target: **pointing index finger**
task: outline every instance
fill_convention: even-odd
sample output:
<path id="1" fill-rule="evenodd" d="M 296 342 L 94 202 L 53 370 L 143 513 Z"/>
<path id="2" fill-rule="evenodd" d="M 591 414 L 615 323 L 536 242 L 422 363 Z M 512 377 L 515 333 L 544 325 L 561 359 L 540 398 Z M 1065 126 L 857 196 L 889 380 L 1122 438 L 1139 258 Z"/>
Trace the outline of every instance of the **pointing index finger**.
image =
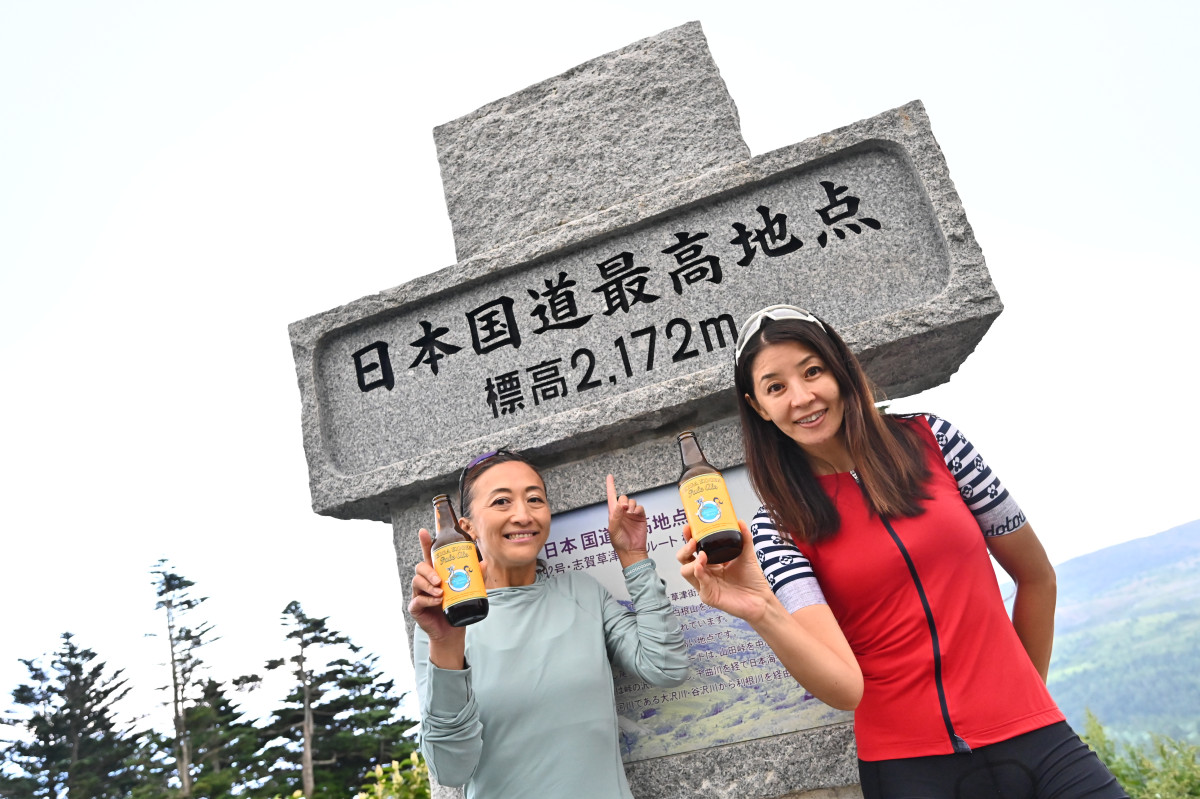
<path id="1" fill-rule="evenodd" d="M 614 511 L 617 501 L 614 476 L 612 474 L 608 474 L 606 478 L 607 504 L 610 514 Z"/>
<path id="2" fill-rule="evenodd" d="M 432 538 L 428 530 L 421 528 L 418 533 L 423 552 L 424 562 L 432 564 L 431 550 L 432 546 Z"/>

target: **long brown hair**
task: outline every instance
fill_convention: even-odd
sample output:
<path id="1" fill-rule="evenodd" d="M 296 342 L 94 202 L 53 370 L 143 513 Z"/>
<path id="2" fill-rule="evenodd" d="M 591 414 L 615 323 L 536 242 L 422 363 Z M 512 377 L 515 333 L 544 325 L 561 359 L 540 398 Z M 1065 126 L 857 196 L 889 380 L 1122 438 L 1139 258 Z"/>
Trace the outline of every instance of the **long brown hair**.
<path id="1" fill-rule="evenodd" d="M 786 318 L 765 320 L 758 332 L 752 335 L 736 361 L 735 377 L 746 462 L 753 487 L 762 500 L 780 532 L 807 544 L 835 536 L 841 521 L 835 506 L 822 488 L 802 449 L 772 422 L 761 417 L 749 404 L 746 395 L 754 397 L 753 365 L 757 355 L 769 345 L 790 341 L 800 343 L 817 353 L 835 378 L 844 406 L 843 428 L 848 448 L 863 487 L 868 508 L 880 516 L 911 517 L 924 512 L 919 503 L 929 497 L 923 487 L 929 475 L 923 444 L 917 433 L 901 420 L 880 413 L 874 405 L 874 388 L 854 354 L 836 332 L 826 324 Z"/>

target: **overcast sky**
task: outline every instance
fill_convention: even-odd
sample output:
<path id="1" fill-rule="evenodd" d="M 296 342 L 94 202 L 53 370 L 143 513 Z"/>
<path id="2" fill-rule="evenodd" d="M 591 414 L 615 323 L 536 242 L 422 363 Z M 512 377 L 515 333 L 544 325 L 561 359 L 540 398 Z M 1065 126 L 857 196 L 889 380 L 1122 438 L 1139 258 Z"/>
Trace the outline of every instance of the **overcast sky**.
<path id="1" fill-rule="evenodd" d="M 376 654 L 403 688 L 412 686 L 389 526 L 321 518 L 311 512 L 287 324 L 456 262 L 431 132 L 433 127 L 638 39 L 698 18 L 735 103 L 753 155 L 922 99 L 1006 310 L 950 383 L 895 405 L 946 415 L 974 439 L 1024 507 L 1055 562 L 1200 518 L 1192 455 L 1200 446 L 1195 410 L 1198 175 L 1195 31 L 1200 28 L 1197 5 L 1181 2 L 834 3 L 596 2 L 566 8 L 561 3 L 61 2 L 0 1 L 0 521 L 2 528 L 0 691 L 4 698 L 27 675 L 18 661 L 55 649 L 64 630 L 128 673 L 138 687 L 126 709 L 164 721 L 152 688 L 167 681 L 159 626 L 148 569 L 166 556 L 210 598 L 203 612 L 224 637 L 208 654 L 214 676 L 225 681 L 286 653 L 278 613 L 293 598 Z"/>

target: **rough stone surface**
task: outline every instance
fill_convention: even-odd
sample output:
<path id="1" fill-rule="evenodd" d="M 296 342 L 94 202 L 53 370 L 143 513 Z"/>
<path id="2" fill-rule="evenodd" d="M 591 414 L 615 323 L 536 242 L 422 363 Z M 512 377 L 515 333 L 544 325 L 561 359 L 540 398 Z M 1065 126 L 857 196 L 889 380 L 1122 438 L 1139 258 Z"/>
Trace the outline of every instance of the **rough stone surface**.
<path id="1" fill-rule="evenodd" d="M 778 799 L 863 799 L 863 793 L 859 784 L 845 786 L 792 793 Z"/>
<path id="2" fill-rule="evenodd" d="M 857 783 L 852 785 L 840 786 L 799 791 L 776 797 L 773 799 L 863 799 L 863 794 L 860 787 Z M 460 790 L 441 786 L 434 783 L 432 787 L 432 799 L 462 799 L 464 793 Z M 721 797 L 729 796 L 739 798 L 743 796 L 761 796 L 762 794 L 748 794 L 732 793 L 718 789 L 710 794 L 703 794 Z M 645 791 L 641 785 L 631 785 L 631 790 L 638 799 L 655 795 Z M 687 796 L 694 796 L 699 794 L 683 794 Z M 702 768 L 704 764 L 699 764 L 697 768 Z M 773 756 L 780 756 L 775 752 Z"/>
<path id="3" fill-rule="evenodd" d="M 677 799 L 700 796 L 722 799 L 772 799 L 807 794 L 811 791 L 843 788 L 858 784 L 857 764 L 851 724 L 840 724 L 787 735 L 776 736 L 628 764 L 625 771 L 637 799 Z"/>
<path id="4" fill-rule="evenodd" d="M 900 150 L 881 144 L 853 150 L 707 200 L 610 236 L 441 294 L 434 307 L 422 305 L 384 315 L 329 334 L 318 350 L 318 383 L 325 388 L 324 421 L 330 433 L 325 440 L 334 465 L 344 474 L 360 474 L 445 446 L 447 424 L 407 425 L 410 410 L 437 395 L 436 419 L 452 423 L 456 440 L 473 440 L 550 413 L 563 414 L 730 361 L 738 322 L 756 309 L 785 297 L 810 308 L 841 330 L 859 320 L 887 317 L 936 298 L 951 277 L 946 247 L 918 179 Z M 630 268 L 645 270 L 645 300 L 614 311 L 599 288 L 606 285 L 599 265 L 627 253 Z M 404 376 L 392 385 L 363 393 L 356 378 L 354 353 L 375 342 L 387 342 L 394 371 Z M 578 327 L 545 330 L 533 311 L 550 308 L 543 295 L 564 276 L 573 281 Z M 494 318 L 504 323 L 509 342 L 477 355 L 469 318 L 492 314 L 497 297 L 513 303 L 511 323 L 497 309 Z M 406 344 L 418 338 L 424 322 L 445 330 L 442 341 L 462 349 L 439 358 L 437 374 L 425 363 L 401 372 L 421 351 Z M 693 246 L 715 260 L 702 266 L 704 276 L 689 285 L 676 259 L 662 250 L 678 243 L 679 230 L 706 237 Z M 765 226 L 759 206 L 786 231 L 772 258 L 765 243 L 733 244 L 738 223 L 748 231 Z M 839 198 L 859 203 L 857 215 L 829 227 L 811 210 L 829 205 L 825 184 L 845 188 Z M 521 403 L 495 409 L 488 402 L 505 373 L 518 377 Z M 531 380 L 538 364 L 549 364 L 563 380 L 554 396 L 535 395 Z"/>
<path id="5" fill-rule="evenodd" d="M 458 257 L 461 261 L 510 241 L 547 231 L 691 176 L 746 159 L 750 153 L 741 136 L 737 111 L 714 62 L 699 22 L 691 22 L 592 60 L 436 128 L 434 135 Z"/>
<path id="6" fill-rule="evenodd" d="M 821 136 L 680 182 L 536 236 L 528 237 L 387 291 L 295 323 L 290 328 L 303 404 L 303 424 L 314 510 L 342 518 L 386 519 L 384 504 L 427 495 L 433 485 L 451 479 L 463 462 L 498 445 L 528 449 L 547 464 L 570 462 L 575 452 L 601 453 L 620 441 L 660 437 L 683 419 L 709 421 L 733 414 L 730 330 L 752 310 L 774 301 L 806 305 L 835 325 L 888 397 L 910 394 L 948 380 L 1002 308 L 919 101 Z M 601 263 L 629 252 L 633 267 L 647 268 L 645 289 L 660 298 L 606 314 Z M 679 265 L 667 250 L 680 232 L 707 233 L 702 253 L 719 257 L 724 280 L 675 285 L 669 273 Z M 578 314 L 592 317 L 583 327 L 534 333 L 545 280 L 573 279 Z M 511 300 L 513 329 L 521 333 L 521 346 L 477 347 L 469 317 L 502 297 Z M 734 222 L 752 232 L 768 227 L 758 206 L 786 216 L 787 234 L 804 242 L 800 249 L 770 257 L 760 240 L 747 267 Z M 389 345 L 393 386 L 361 390 L 353 354 L 380 342 Z M 828 226 L 817 211 L 830 205 L 824 182 L 861 201 L 853 216 Z M 505 373 L 523 379 L 523 406 L 504 414 L 488 402 Z M 437 360 L 438 374 L 419 356 L 423 322 L 457 350 Z M 535 368 L 549 364 L 562 379 L 560 395 L 534 399 L 531 391 Z M 368 382 L 382 373 L 364 372 Z"/>

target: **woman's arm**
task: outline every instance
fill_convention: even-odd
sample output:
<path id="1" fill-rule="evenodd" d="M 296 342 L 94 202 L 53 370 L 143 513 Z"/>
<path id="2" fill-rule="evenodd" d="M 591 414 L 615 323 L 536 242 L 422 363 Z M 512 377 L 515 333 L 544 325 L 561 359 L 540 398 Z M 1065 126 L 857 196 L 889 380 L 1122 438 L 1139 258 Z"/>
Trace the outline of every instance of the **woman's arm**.
<path id="1" fill-rule="evenodd" d="M 421 748 L 434 778 L 442 785 L 455 787 L 464 785 L 475 772 L 482 749 L 482 726 L 471 685 L 471 673 L 465 661 L 465 629 L 450 626 L 442 609 L 441 581 L 431 563 L 431 537 L 423 528 L 419 533 L 425 559 L 417 564 L 412 583 L 412 597 L 408 609 L 419 627 L 414 632 L 414 665 L 421 716 Z"/>
<path id="2" fill-rule="evenodd" d="M 1041 543 L 1030 524 L 1027 523 L 1015 532 L 986 538 L 990 553 L 1015 582 L 1017 589 L 1012 615 L 1014 627 L 1030 659 L 1044 681 L 1047 677 L 1054 637 L 1054 618 L 1057 590 L 1055 572 Z"/>
<path id="3" fill-rule="evenodd" d="M 679 686 L 686 678 L 689 666 L 687 651 L 679 623 L 667 598 L 664 584 L 647 554 L 647 519 L 645 509 L 627 495 L 617 496 L 614 479 L 611 474 L 606 477 L 610 542 L 621 563 L 625 579 L 635 610 L 631 614 L 604 590 L 602 610 L 606 647 L 609 657 L 651 684 L 662 686 Z"/>
<path id="4" fill-rule="evenodd" d="M 698 553 L 689 528 L 684 529 L 685 544 L 677 554 L 683 577 L 698 590 L 702 601 L 748 622 L 770 647 L 792 676 L 812 694 L 830 706 L 845 710 L 853 710 L 862 698 L 863 682 L 861 671 L 850 647 L 828 606 L 824 604 L 809 605 L 789 614 L 772 592 L 756 560 L 750 534 L 744 523 L 739 522 L 744 542 L 742 554 L 737 558 L 722 564 L 708 565 L 706 553 Z"/>
<path id="5" fill-rule="evenodd" d="M 925 413 L 925 418 L 939 445 L 948 470 L 958 484 L 963 501 L 975 517 L 991 553 L 1018 586 L 1013 608 L 1013 624 L 1030 659 L 1044 681 L 1047 676 L 1053 642 L 1056 593 L 1055 573 L 1041 544 L 1021 509 L 971 441 L 950 421 Z"/>
<path id="6" fill-rule="evenodd" d="M 441 669 L 430 662 L 428 638 L 423 630 L 417 630 L 414 637 L 414 667 L 421 719 L 420 746 L 432 775 L 440 785 L 458 787 L 466 784 L 474 774 L 481 756 L 483 728 L 471 684 L 471 668 Z"/>
<path id="7" fill-rule="evenodd" d="M 648 558 L 647 549 L 648 523 L 645 509 L 634 500 L 626 495 L 617 496 L 614 477 L 610 473 L 606 478 L 606 489 L 609 514 L 609 532 L 610 542 L 623 568 Z"/>
<path id="8" fill-rule="evenodd" d="M 646 559 L 623 570 L 627 587 L 634 605 L 634 612 L 628 611 L 598 584 L 597 589 L 603 593 L 602 614 L 606 648 L 610 658 L 650 684 L 667 687 L 682 684 L 686 679 L 689 668 L 688 652 L 678 620 L 666 595 L 665 583 L 657 574 L 653 560 Z"/>

